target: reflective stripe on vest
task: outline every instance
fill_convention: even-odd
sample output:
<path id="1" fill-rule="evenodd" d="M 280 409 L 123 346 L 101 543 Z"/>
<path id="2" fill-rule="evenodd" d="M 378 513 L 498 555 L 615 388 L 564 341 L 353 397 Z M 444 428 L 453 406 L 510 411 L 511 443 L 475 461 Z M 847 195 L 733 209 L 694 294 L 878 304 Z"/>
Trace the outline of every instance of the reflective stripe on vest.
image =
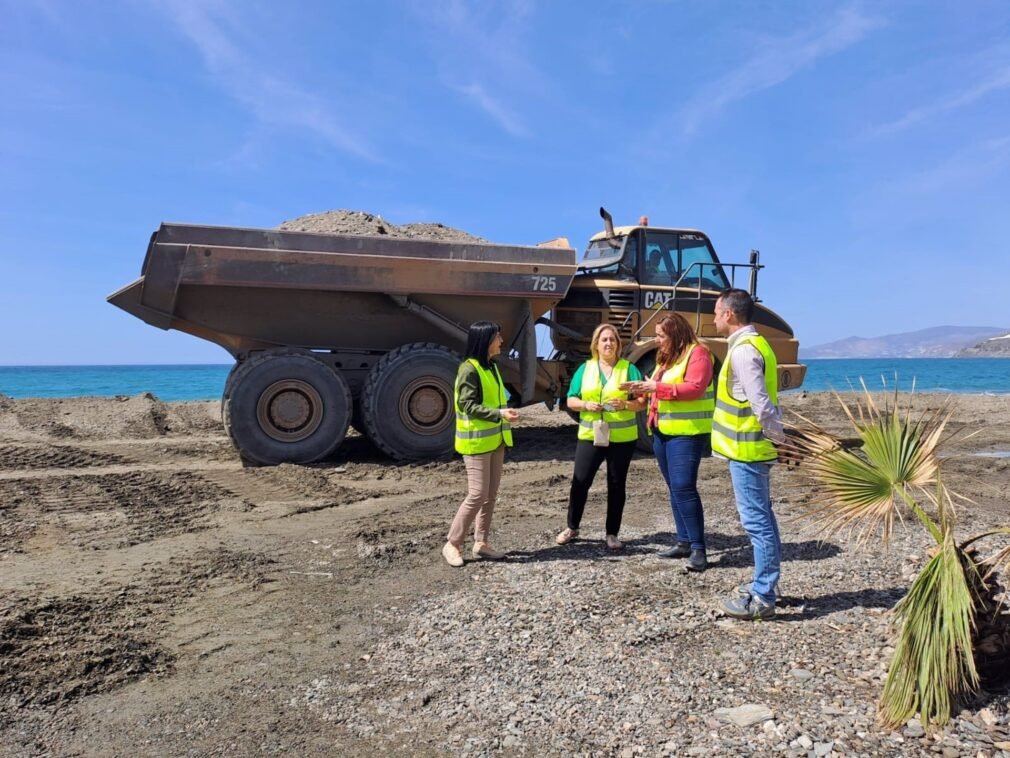
<path id="1" fill-rule="evenodd" d="M 743 344 L 751 344 L 760 352 L 764 360 L 764 377 L 766 390 L 773 405 L 778 406 L 778 377 L 776 356 L 766 339 L 759 335 L 750 335 L 737 342 L 728 352 L 718 377 L 715 408 L 712 429 L 712 450 L 730 459 L 742 462 L 756 462 L 773 460 L 778 456 L 774 444 L 763 435 L 759 419 L 755 416 L 749 401 L 735 399 L 730 392 L 731 362 L 731 353 Z"/>
<path id="2" fill-rule="evenodd" d="M 503 419 L 493 422 L 469 416 L 462 411 L 459 404 L 460 371 L 457 376 L 454 394 L 454 401 L 456 417 L 455 450 L 464 455 L 477 455 L 492 452 L 503 444 L 511 447 L 513 443 L 510 424 Z M 492 363 L 490 369 L 483 368 L 476 359 L 469 359 L 463 363 L 468 363 L 476 369 L 481 383 L 481 405 L 488 408 L 501 409 L 507 407 L 504 387 L 496 365 Z"/>
<path id="3" fill-rule="evenodd" d="M 711 381 L 703 396 L 696 400 L 660 400 L 658 406 L 658 429 L 663 435 L 678 436 L 691 436 L 710 433 L 712 428 L 712 420 L 715 403 L 715 393 L 714 386 Z M 685 350 L 682 358 L 659 376 L 660 368 L 656 369 L 652 379 L 667 384 L 682 383 L 691 356 L 695 348 L 699 347 L 696 343 Z M 710 361 L 712 361 L 711 353 L 706 350 Z"/>
<path id="4" fill-rule="evenodd" d="M 627 400 L 628 394 L 619 388 L 621 384 L 628 381 L 629 362 L 621 358 L 615 366 L 609 379 L 602 385 L 599 362 L 591 360 L 587 361 L 583 370 L 580 398 L 583 402 L 591 401 L 603 404 L 616 399 Z M 638 437 L 638 425 L 636 412 L 627 409 L 616 411 L 591 412 L 584 410 L 580 412 L 578 440 L 593 441 L 592 423 L 602 417 L 607 423 L 609 428 L 609 441 L 614 443 L 635 441 Z"/>

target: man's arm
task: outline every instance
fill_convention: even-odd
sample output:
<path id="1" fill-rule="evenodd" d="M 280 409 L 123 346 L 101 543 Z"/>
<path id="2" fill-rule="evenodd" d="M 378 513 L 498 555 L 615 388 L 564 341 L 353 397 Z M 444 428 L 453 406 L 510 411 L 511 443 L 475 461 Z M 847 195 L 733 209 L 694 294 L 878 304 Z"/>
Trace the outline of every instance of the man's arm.
<path id="1" fill-rule="evenodd" d="M 764 378 L 764 359 L 758 350 L 748 343 L 734 349 L 731 354 L 731 367 L 733 374 L 739 381 L 745 397 L 750 402 L 753 412 L 761 424 L 763 435 L 777 445 L 784 442 L 786 438 L 778 409 L 773 405 L 767 391 Z"/>

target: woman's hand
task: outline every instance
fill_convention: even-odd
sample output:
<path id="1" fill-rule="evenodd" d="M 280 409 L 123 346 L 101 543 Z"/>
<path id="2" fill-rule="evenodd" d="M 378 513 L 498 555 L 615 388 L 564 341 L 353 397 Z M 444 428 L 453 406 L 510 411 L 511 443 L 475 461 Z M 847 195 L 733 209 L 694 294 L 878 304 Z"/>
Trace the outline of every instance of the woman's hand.
<path id="1" fill-rule="evenodd" d="M 518 409 L 509 408 L 501 409 L 501 417 L 510 424 L 518 422 L 520 418 L 520 413 Z"/>
<path id="2" fill-rule="evenodd" d="M 583 401 L 582 405 L 582 409 L 589 412 L 599 412 L 603 410 L 603 406 L 599 403 L 592 401 Z"/>
<path id="3" fill-rule="evenodd" d="M 626 392 L 633 394 L 650 394 L 655 392 L 657 384 L 656 380 L 644 380 L 621 383 L 620 388 Z"/>

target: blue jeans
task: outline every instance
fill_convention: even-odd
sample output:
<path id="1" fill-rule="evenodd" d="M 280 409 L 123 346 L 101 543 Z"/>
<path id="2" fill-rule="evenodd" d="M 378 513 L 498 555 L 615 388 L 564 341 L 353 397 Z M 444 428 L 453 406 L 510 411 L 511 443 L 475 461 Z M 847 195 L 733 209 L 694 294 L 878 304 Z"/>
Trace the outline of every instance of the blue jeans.
<path id="1" fill-rule="evenodd" d="M 669 490 L 671 507 L 676 528 L 678 542 L 689 543 L 692 549 L 705 550 L 703 507 L 697 487 L 697 477 L 701 458 L 709 452 L 709 435 L 669 436 L 653 430 L 653 439 L 655 456 L 661 472 Z"/>
<path id="2" fill-rule="evenodd" d="M 729 467 L 738 511 L 743 528 L 750 538 L 754 555 L 754 570 L 751 592 L 770 605 L 775 603 L 775 589 L 780 577 L 781 547 L 780 533 L 770 500 L 770 464 L 757 462 L 747 463 L 730 460 Z"/>

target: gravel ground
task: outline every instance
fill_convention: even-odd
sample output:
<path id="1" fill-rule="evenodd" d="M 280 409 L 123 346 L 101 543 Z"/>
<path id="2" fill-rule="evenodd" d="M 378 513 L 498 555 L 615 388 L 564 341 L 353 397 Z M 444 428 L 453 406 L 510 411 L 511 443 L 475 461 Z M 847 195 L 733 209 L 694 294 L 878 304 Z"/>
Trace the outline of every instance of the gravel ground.
<path id="1" fill-rule="evenodd" d="M 888 611 L 901 596 L 926 547 L 914 532 L 900 537 L 886 555 L 851 551 L 846 544 L 789 539 L 785 547 L 784 594 L 775 621 L 750 624 L 728 619 L 717 610 L 717 600 L 749 577 L 749 551 L 741 534 L 733 528 L 731 503 L 708 503 L 709 520 L 725 526 L 710 535 L 712 567 L 702 575 L 684 573 L 678 563 L 655 557 L 667 535 L 640 528 L 623 534 L 629 546 L 619 557 L 608 553 L 597 536 L 562 548 L 549 546 L 550 533 L 514 547 L 505 564 L 468 563 L 460 589 L 412 604 L 408 611 L 396 602 L 374 606 L 377 627 L 403 626 L 404 631 L 380 638 L 357 662 L 308 682 L 290 704 L 342 725 L 361 739 L 378 740 L 388 749 L 422 745 L 436 752 L 595 755 L 711 755 L 780 754 L 789 756 L 866 754 L 1010 755 L 1010 729 L 1006 697 L 980 696 L 986 706 L 965 710 L 945 731 L 927 736 L 916 720 L 895 734 L 881 731 L 875 722 L 875 706 L 889 659 Z M 780 500 L 779 511 L 788 519 L 790 507 Z"/>
<path id="2" fill-rule="evenodd" d="M 606 551 L 602 531 L 605 491 L 602 472 L 590 494 L 581 540 L 559 548 L 552 538 L 563 525 L 574 443 L 573 424 L 563 413 L 527 408 L 506 466 L 492 539 L 510 555 L 503 563 L 469 561 L 462 569 L 449 568 L 438 553 L 466 484 L 460 459 L 396 466 L 353 433 L 333 460 L 316 465 L 244 469 L 221 429 L 218 403 L 162 403 L 149 395 L 134 398 L 0 401 L 0 756 L 185 755 L 645 755 L 921 755 L 1010 756 L 1008 691 L 979 693 L 944 730 L 927 736 L 915 720 L 893 733 L 876 726 L 875 709 L 890 651 L 889 613 L 925 560 L 928 544 L 914 523 L 900 528 L 890 549 L 874 544 L 860 549 L 842 537 L 816 542 L 797 515 L 811 494 L 794 471 L 777 468 L 772 485 L 785 543 L 781 603 L 774 621 L 742 623 L 720 615 L 719 602 L 750 576 L 751 553 L 737 517 L 724 463 L 704 460 L 699 480 L 706 511 L 711 568 L 700 576 L 654 554 L 672 539 L 664 485 L 651 457 L 632 461 L 621 554 Z M 982 432 L 951 447 L 945 464 L 948 484 L 975 501 L 965 509 L 965 534 L 1007 521 L 1010 438 L 1010 398 L 962 398 L 953 426 Z M 841 432 L 844 420 L 830 395 L 786 395 L 784 405 Z M 918 409 L 937 405 L 939 397 L 919 397 Z"/>

